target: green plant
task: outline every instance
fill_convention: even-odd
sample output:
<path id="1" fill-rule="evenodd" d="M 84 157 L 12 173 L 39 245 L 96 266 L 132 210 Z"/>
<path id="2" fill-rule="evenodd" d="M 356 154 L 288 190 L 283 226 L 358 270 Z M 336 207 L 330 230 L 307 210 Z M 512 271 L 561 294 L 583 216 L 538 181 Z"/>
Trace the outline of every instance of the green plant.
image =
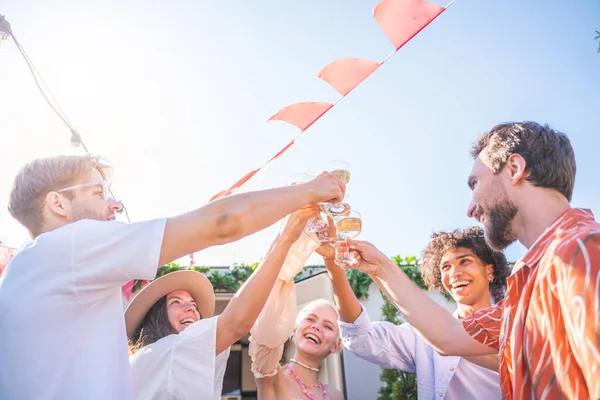
<path id="1" fill-rule="evenodd" d="M 597 36 L 593 39 L 598 40 L 600 39 L 600 31 L 597 30 L 595 31 L 597 35 Z M 598 48 L 597 52 L 600 53 L 600 40 L 598 43 Z"/>
<path id="2" fill-rule="evenodd" d="M 155 279 L 168 273 L 173 272 L 178 270 L 191 269 L 205 274 L 213 286 L 214 292 L 224 292 L 233 293 L 237 291 L 241 286 L 250 276 L 259 264 L 258 262 L 251 264 L 235 264 L 228 270 L 214 270 L 206 266 L 195 266 L 187 267 L 171 262 L 158 269 Z M 346 271 L 346 275 L 354 293 L 359 299 L 364 298 L 368 298 L 368 291 L 370 286 L 373 281 L 367 274 L 357 270 Z M 421 288 L 426 289 L 418 268 L 418 259 L 413 256 L 403 257 L 399 256 L 391 257 L 409 277 L 416 284 Z M 296 275 L 294 279 L 297 281 L 302 278 L 309 277 L 325 269 L 325 265 L 314 265 L 312 266 L 307 266 Z M 143 287 L 143 281 L 136 281 L 132 291 L 135 292 L 139 290 Z M 446 295 L 446 298 L 451 299 L 450 295 Z"/>
<path id="3" fill-rule="evenodd" d="M 346 270 L 346 276 L 355 295 L 359 299 L 363 298 L 363 297 L 368 299 L 368 291 L 371 284 L 373 282 L 369 275 L 358 270 Z"/>
<path id="4" fill-rule="evenodd" d="M 233 278 L 242 283 L 246 281 L 257 267 L 259 264 L 258 262 L 250 265 L 240 264 L 234 264 L 234 265 L 230 272 Z"/>
<path id="5" fill-rule="evenodd" d="M 368 298 L 368 291 L 370 286 L 373 281 L 368 275 L 358 270 L 350 270 L 345 272 L 354 293 L 358 299 L 364 298 Z M 391 258 L 400 267 L 415 284 L 424 289 L 426 288 L 417 265 L 418 265 L 418 259 L 413 256 L 403 257 L 398 255 Z"/>
<path id="6" fill-rule="evenodd" d="M 235 293 L 246 280 L 247 280 L 258 265 L 258 262 L 250 265 L 242 264 L 235 264 L 228 270 L 223 271 L 213 269 L 207 266 L 198 266 L 194 265 L 189 267 L 182 266 L 176 263 L 171 262 L 159 268 L 154 279 L 158 278 L 169 273 L 181 270 L 194 270 L 203 274 L 207 277 L 213 286 L 214 292 L 220 292 Z M 133 287 L 132 292 L 140 290 L 143 286 L 144 281 L 137 281 Z"/>
<path id="7" fill-rule="evenodd" d="M 207 277 L 211 283 L 215 292 L 219 292 L 234 293 L 239 289 L 240 285 L 239 281 L 233 277 L 231 273 L 214 270 Z"/>
<path id="8" fill-rule="evenodd" d="M 204 266 L 195 266 L 187 267 L 171 262 L 159 268 L 154 280 L 166 274 L 180 270 L 194 270 L 204 274 L 209 280 L 213 286 L 213 291 L 218 292 L 235 293 L 241 286 L 251 275 L 258 266 L 258 262 L 251 264 L 235 264 L 228 270 L 219 270 Z M 295 278 L 296 281 L 301 278 L 310 276 L 325 269 L 325 265 L 315 265 L 306 267 L 297 274 Z M 137 280 L 133 287 L 132 292 L 140 291 L 145 282 Z"/>
<path id="9" fill-rule="evenodd" d="M 169 273 L 183 269 L 180 265 L 173 262 L 172 262 L 160 267 L 157 271 L 157 273 L 154 279 L 156 279 L 160 277 Z"/>
<path id="10" fill-rule="evenodd" d="M 396 263 L 416 285 L 425 290 L 429 290 L 428 289 L 424 282 L 420 271 L 418 267 L 418 259 L 413 256 L 402 257 L 399 255 L 392 258 Z M 443 293 L 443 296 L 449 301 L 454 301 L 452 297 L 447 293 Z"/>
<path id="11" fill-rule="evenodd" d="M 211 268 L 206 266 L 192 266 L 190 269 L 194 270 L 201 273 L 205 274 L 211 270 Z"/>

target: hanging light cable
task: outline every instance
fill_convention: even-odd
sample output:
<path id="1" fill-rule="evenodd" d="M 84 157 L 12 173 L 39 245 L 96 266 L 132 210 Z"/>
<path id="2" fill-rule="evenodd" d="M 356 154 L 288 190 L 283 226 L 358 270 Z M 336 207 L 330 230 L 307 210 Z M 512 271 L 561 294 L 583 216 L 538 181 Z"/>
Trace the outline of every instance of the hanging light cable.
<path id="1" fill-rule="evenodd" d="M 35 67 L 35 66 L 15 36 L 10 24 L 6 19 L 4 15 L 0 15 L 0 46 L 1 48 L 2 42 L 12 38 L 17 48 L 23 57 L 38 89 L 48 104 L 56 114 L 68 128 L 71 133 L 70 143 L 74 147 L 82 147 L 86 153 L 90 153 L 82 138 L 70 121 Z M 121 206 L 120 212 L 124 212 L 127 220 L 131 222 L 126 208 L 122 202 L 120 202 Z M 117 198 L 113 190 L 109 188 L 110 193 L 113 198 Z"/>

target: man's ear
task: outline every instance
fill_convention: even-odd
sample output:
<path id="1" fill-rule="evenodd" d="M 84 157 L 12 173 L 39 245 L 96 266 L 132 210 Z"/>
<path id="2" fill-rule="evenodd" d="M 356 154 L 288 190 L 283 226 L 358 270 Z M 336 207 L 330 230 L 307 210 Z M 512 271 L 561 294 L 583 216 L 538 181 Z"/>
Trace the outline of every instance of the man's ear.
<path id="1" fill-rule="evenodd" d="M 66 199 L 57 192 L 49 192 L 45 198 L 45 205 L 48 206 L 51 211 L 59 216 L 66 217 L 70 209 L 70 205 Z"/>
<path id="2" fill-rule="evenodd" d="M 513 154 L 509 156 L 509 157 L 505 165 L 508 171 L 510 180 L 512 181 L 513 185 L 520 183 L 527 177 L 526 170 L 527 165 L 525 159 L 521 155 L 517 154 Z"/>

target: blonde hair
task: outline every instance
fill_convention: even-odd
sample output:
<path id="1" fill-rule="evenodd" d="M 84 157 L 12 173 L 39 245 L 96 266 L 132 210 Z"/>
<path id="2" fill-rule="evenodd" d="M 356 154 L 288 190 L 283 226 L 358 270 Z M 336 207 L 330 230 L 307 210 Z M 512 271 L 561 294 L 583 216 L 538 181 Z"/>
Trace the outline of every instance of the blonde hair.
<path id="1" fill-rule="evenodd" d="M 105 161 L 97 157 L 89 155 L 60 155 L 52 157 L 36 159 L 25 165 L 16 175 L 9 195 L 8 210 L 12 216 L 26 228 L 32 237 L 38 236 L 41 232 L 44 223 L 43 210 L 44 199 L 48 193 L 75 184 L 77 180 L 94 169 L 98 170 L 106 181 L 110 180 L 110 165 Z"/>
<path id="2" fill-rule="evenodd" d="M 310 311 L 322 306 L 327 306 L 331 308 L 334 312 L 336 314 L 336 318 L 339 319 L 339 314 L 338 310 L 336 306 L 330 302 L 322 298 L 317 298 L 317 299 L 310 301 L 302 306 L 297 315 L 296 322 L 296 326 L 300 323 L 305 314 Z M 336 324 L 337 326 L 337 321 L 334 321 Z"/>

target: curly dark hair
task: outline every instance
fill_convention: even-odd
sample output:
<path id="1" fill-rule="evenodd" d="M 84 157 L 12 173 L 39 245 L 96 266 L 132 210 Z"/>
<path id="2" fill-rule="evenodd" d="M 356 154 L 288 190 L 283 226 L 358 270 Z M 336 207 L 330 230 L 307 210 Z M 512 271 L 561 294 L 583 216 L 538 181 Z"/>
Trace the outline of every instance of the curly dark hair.
<path id="1" fill-rule="evenodd" d="M 172 334 L 171 327 L 168 318 L 166 302 L 166 296 L 163 296 L 153 305 L 145 316 L 140 325 L 136 330 L 134 334 L 135 341 L 129 341 L 129 348 L 130 354 L 134 354 L 142 348 L 163 338 L 171 334 Z"/>
<path id="2" fill-rule="evenodd" d="M 495 302 L 500 301 L 504 296 L 506 288 L 506 278 L 510 275 L 511 269 L 503 253 L 494 250 L 488 246 L 485 240 L 483 228 L 478 227 L 473 227 L 463 230 L 458 229 L 451 232 L 439 232 L 432 235 L 432 240 L 424 250 L 419 263 L 419 267 L 425 283 L 430 290 L 436 289 L 445 294 L 448 293 L 442 285 L 440 265 L 441 260 L 445 253 L 460 247 L 469 249 L 486 265 L 490 264 L 493 265 L 493 279 L 490 285 L 490 292 Z"/>

